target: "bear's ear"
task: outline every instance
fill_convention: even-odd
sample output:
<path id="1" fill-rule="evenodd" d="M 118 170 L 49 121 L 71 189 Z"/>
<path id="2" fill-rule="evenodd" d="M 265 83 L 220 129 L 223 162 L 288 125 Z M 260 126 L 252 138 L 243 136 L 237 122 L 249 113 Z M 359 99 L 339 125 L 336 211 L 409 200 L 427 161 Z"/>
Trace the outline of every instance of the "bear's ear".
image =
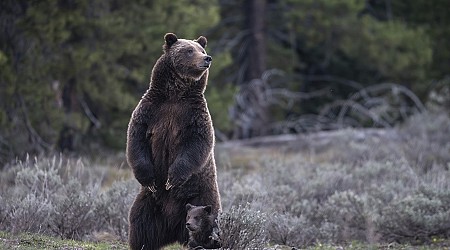
<path id="1" fill-rule="evenodd" d="M 195 41 L 197 42 L 204 48 L 206 48 L 207 44 L 207 39 L 205 37 L 201 36 Z"/>
<path id="2" fill-rule="evenodd" d="M 210 205 L 206 206 L 205 205 L 204 210 L 209 214 L 210 214 L 212 210 L 212 206 Z"/>
<path id="3" fill-rule="evenodd" d="M 168 49 L 169 48 L 176 42 L 177 42 L 178 39 L 176 35 L 172 33 L 167 33 L 164 37 L 165 41 L 165 45 Z"/>
<path id="4" fill-rule="evenodd" d="M 188 203 L 187 205 L 186 203 L 186 209 L 187 211 L 191 210 L 193 206 L 192 205 Z"/>

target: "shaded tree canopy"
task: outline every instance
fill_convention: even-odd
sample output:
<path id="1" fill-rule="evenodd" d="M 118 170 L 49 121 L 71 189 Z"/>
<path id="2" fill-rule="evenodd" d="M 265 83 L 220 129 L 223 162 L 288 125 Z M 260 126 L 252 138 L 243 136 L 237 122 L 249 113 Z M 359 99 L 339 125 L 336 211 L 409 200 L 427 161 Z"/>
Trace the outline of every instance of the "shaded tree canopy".
<path id="1" fill-rule="evenodd" d="M 449 89 L 450 41 L 450 19 L 447 13 L 450 3 L 443 0 L 436 1 L 416 0 L 404 3 L 389 0 L 347 1 L 303 0 L 242 0 L 128 1 L 46 0 L 40 1 L 6 0 L 0 3 L 0 162 L 29 153 L 36 153 L 56 150 L 90 153 L 106 148 L 120 150 L 124 148 L 126 127 L 132 110 L 148 86 L 151 67 L 159 56 L 165 32 L 174 32 L 180 37 L 193 39 L 201 35 L 208 36 L 208 53 L 214 57 L 207 93 L 207 97 L 219 139 L 242 138 L 277 133 L 308 131 L 309 123 L 326 118 L 333 122 L 336 112 L 351 114 L 341 108 L 358 107 L 349 104 L 352 100 L 370 115 L 387 104 L 402 107 L 407 103 L 415 104 L 416 100 L 408 97 L 412 92 L 424 103 L 435 88 Z M 381 119 L 391 126 L 402 118 L 391 108 L 385 110 Z M 382 126 L 380 120 L 368 122 L 352 115 L 352 124 L 367 126 Z M 384 89 L 370 87 L 383 82 L 396 83 L 400 88 L 384 85 Z M 372 103 L 360 91 L 369 88 Z M 316 115 L 314 119 L 305 119 L 311 114 Z M 377 97 L 383 92 L 383 100 Z"/>

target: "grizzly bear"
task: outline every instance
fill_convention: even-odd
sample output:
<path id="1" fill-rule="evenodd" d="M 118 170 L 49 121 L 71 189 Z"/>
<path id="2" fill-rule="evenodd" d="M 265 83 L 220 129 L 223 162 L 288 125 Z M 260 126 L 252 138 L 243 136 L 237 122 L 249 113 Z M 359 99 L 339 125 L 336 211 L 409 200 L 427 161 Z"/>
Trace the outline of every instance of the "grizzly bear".
<path id="1" fill-rule="evenodd" d="M 215 143 L 213 126 L 204 93 L 207 84 L 208 72 L 212 59 L 205 51 L 207 39 L 202 36 L 195 40 L 178 39 L 174 33 L 167 33 L 164 38 L 163 53 L 153 67 L 149 88 L 143 96 L 131 116 L 127 133 L 127 161 L 141 187 L 130 210 L 129 217 L 129 245 L 131 249 L 159 249 L 167 244 L 178 242 L 185 245 L 188 240 L 188 231 L 186 227 L 186 204 L 211 204 L 212 214 L 217 214 L 221 208 L 213 151 Z"/>
<path id="2" fill-rule="evenodd" d="M 206 206 L 194 206 L 188 203 L 186 206 L 187 213 L 186 222 L 186 227 L 189 231 L 189 238 L 188 247 L 191 249 L 215 249 L 220 248 L 221 244 L 219 238 L 219 228 L 217 222 L 217 217 L 211 213 L 212 209 L 210 205 Z"/>

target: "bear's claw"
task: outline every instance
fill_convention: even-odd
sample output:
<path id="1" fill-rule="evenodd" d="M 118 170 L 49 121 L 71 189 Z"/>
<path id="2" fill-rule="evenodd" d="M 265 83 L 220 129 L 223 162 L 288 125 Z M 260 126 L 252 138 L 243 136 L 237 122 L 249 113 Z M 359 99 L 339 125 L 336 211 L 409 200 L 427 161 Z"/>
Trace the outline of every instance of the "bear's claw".
<path id="1" fill-rule="evenodd" d="M 166 190 L 168 190 L 172 188 L 174 186 L 168 182 L 170 181 L 168 179 L 165 185 Z"/>
<path id="2" fill-rule="evenodd" d="M 150 192 L 155 193 L 157 191 L 155 185 L 155 183 L 151 184 L 153 185 L 147 187 L 149 191 L 152 191 Z"/>

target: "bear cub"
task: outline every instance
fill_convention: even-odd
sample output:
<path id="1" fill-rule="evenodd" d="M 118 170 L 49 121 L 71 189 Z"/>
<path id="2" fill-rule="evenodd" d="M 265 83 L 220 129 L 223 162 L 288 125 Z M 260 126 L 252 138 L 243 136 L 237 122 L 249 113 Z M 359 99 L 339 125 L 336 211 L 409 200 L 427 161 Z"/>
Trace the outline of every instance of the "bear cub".
<path id="1" fill-rule="evenodd" d="M 188 247 L 191 249 L 216 249 L 221 247 L 219 236 L 219 229 L 217 221 L 217 217 L 212 213 L 212 209 L 211 205 L 205 206 L 195 206 L 188 203 L 186 206 L 187 213 L 186 220 L 186 227 L 189 232 L 189 238 Z"/>

